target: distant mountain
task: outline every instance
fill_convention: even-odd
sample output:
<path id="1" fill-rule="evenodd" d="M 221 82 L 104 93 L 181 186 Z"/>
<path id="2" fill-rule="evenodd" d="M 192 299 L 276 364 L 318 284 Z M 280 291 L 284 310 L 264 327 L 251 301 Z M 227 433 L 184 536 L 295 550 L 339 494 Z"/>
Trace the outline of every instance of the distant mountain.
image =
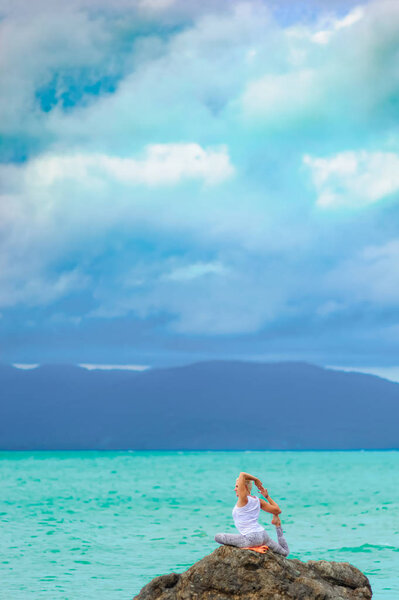
<path id="1" fill-rule="evenodd" d="M 31 370 L 21 370 L 6 365 L 0 366 L 0 449 L 318 449 L 399 448 L 399 385 L 371 375 L 334 371 L 303 363 L 277 363 L 269 364 L 215 361 L 174 368 L 149 370 L 145 372 L 88 370 L 72 366 L 44 366 Z"/>

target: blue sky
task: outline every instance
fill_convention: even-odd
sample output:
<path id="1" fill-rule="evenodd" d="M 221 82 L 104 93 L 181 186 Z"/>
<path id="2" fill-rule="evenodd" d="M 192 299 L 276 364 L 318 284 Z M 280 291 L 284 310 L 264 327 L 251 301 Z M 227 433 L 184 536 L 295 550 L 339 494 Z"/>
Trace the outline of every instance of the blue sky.
<path id="1" fill-rule="evenodd" d="M 0 33 L 2 38 L 0 120 L 0 305 L 1 361 L 16 363 L 70 362 L 74 363 L 171 365 L 212 358 L 234 358 L 260 360 L 303 360 L 325 365 L 366 368 L 395 368 L 399 363 L 399 119 L 399 5 L 395 0 L 367 2 L 308 2 L 141 0 L 4 1 L 0 1 Z"/>

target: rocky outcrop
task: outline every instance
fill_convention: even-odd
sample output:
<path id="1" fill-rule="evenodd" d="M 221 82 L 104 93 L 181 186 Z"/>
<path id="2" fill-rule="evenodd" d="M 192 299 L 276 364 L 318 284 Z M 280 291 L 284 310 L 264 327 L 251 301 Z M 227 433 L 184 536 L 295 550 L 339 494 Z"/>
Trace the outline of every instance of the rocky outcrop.
<path id="1" fill-rule="evenodd" d="M 373 596 L 367 576 L 350 564 L 326 561 L 309 561 L 305 563 L 295 559 L 287 559 L 269 550 L 266 554 L 259 554 L 253 551 L 226 546 L 222 546 L 195 564 L 182 574 L 173 573 L 155 578 L 136 595 L 135 600 L 353 600 L 369 600 Z"/>

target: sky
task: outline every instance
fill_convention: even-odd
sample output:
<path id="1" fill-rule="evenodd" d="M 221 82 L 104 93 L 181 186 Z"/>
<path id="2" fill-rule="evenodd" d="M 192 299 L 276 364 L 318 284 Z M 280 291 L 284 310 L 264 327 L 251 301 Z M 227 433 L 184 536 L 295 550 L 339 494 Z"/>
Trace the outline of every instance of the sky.
<path id="1" fill-rule="evenodd" d="M 262 0 L 69 0 L 0 0 L 0 362 L 23 364 L 59 363 L 144 366 L 165 366 L 212 359 L 289 360 L 399 374 L 399 3 L 395 0 L 377 0 L 372 2 L 296 0 L 284 3 Z"/>

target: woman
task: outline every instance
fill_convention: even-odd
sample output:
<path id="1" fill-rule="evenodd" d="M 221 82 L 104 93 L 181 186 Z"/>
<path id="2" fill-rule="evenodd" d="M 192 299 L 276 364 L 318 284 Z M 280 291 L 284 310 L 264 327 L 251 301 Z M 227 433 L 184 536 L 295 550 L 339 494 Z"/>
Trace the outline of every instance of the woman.
<path id="1" fill-rule="evenodd" d="M 235 490 L 238 500 L 233 510 L 233 518 L 236 526 L 240 533 L 236 534 L 221 533 L 215 535 L 215 541 L 219 543 L 239 547 L 254 547 L 263 545 L 267 545 L 270 549 L 284 556 L 288 556 L 289 550 L 287 543 L 284 537 L 279 516 L 281 510 L 275 501 L 273 501 L 259 479 L 249 474 L 241 472 L 236 481 Z M 278 543 L 272 539 L 258 522 L 260 510 L 261 509 L 274 515 L 272 521 L 276 528 Z M 253 481 L 260 492 L 266 499 L 266 501 L 250 494 Z"/>

